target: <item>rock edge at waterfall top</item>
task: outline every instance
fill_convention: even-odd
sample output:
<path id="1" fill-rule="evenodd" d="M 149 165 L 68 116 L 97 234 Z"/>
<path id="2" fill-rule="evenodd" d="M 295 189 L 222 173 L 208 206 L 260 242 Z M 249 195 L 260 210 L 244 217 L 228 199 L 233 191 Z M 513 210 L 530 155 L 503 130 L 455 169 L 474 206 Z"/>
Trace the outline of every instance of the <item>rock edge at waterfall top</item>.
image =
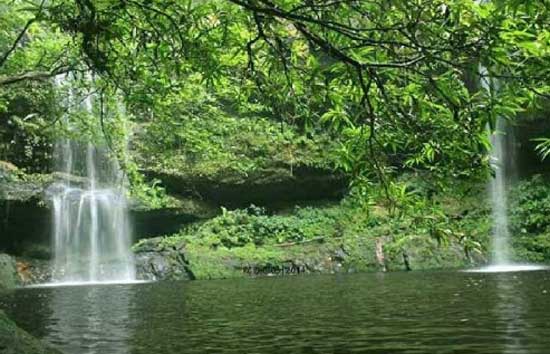
<path id="1" fill-rule="evenodd" d="M 546 270 L 550 269 L 548 266 L 532 264 L 515 264 L 512 263 L 508 264 L 495 264 L 489 265 L 485 267 L 467 270 L 464 272 L 479 273 L 490 273 L 511 272 L 536 271 L 542 270 Z"/>
<path id="2" fill-rule="evenodd" d="M 25 286 L 25 288 L 34 288 L 55 287 L 62 287 L 85 286 L 110 285 L 127 285 L 147 283 L 151 281 L 143 280 L 120 280 L 118 281 L 86 281 L 64 282 L 54 282 Z"/>

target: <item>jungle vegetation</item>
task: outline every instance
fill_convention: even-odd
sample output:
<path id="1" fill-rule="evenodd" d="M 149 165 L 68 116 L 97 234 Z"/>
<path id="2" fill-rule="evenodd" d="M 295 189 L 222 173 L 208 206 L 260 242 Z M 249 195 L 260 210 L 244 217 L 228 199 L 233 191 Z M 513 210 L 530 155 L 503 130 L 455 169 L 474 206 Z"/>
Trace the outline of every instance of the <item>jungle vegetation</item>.
<path id="1" fill-rule="evenodd" d="M 442 195 L 459 181 L 476 185 L 490 177 L 488 128 L 494 129 L 497 116 L 513 120 L 522 112 L 538 109 L 550 95 L 550 5 L 546 1 L 400 0 L 17 0 L 0 0 L 0 159 L 10 161 L 30 172 L 48 172 L 53 141 L 60 136 L 95 139 L 109 146 L 129 176 L 134 193 L 162 205 L 163 191 L 141 173 L 143 166 L 173 170 L 202 163 L 200 173 L 215 175 L 224 163 L 244 175 L 264 164 L 267 157 L 331 168 L 349 176 L 352 204 L 365 210 L 381 204 L 395 220 L 417 220 L 413 213 L 423 207 L 422 228 L 432 230 L 431 222 L 443 225 L 449 214 L 441 211 L 434 191 Z M 71 110 L 62 100 L 68 89 L 97 94 L 103 102 L 97 118 Z M 303 237 L 299 218 L 287 217 L 283 242 Z M 143 137 L 134 146 L 138 154 L 126 154 L 127 136 L 133 134 Z M 60 73 L 70 75 L 69 88 L 54 84 Z M 547 156 L 548 141 L 541 139 L 540 152 Z M 253 220 L 273 226 L 260 215 L 253 215 Z M 69 113 L 72 129 L 60 117 Z M 261 141 L 261 132 L 268 132 L 269 139 Z M 241 139 L 225 138 L 246 132 Z M 235 242 L 231 237 L 220 242 Z"/>

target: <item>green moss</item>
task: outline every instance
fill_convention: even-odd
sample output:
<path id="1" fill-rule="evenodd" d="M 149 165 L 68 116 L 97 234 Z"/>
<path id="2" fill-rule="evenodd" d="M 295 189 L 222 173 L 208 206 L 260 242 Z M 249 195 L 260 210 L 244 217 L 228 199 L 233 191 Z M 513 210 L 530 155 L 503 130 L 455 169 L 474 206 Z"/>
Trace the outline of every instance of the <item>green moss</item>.
<path id="1" fill-rule="evenodd" d="M 193 245 L 187 248 L 189 267 L 196 279 L 211 279 L 228 278 L 263 275 L 275 275 L 307 273 L 330 273 L 354 271 L 371 271 L 375 269 L 360 259 L 356 259 L 352 263 L 344 264 L 338 257 L 338 252 L 342 252 L 341 246 L 338 242 L 298 244 L 284 247 L 275 245 L 258 247 L 252 244 L 231 249 L 223 248 L 214 250 L 206 247 Z"/>
<path id="2" fill-rule="evenodd" d="M 219 279 L 239 277 L 243 275 L 235 264 L 233 264 L 233 256 L 231 251 L 226 249 L 221 249 L 214 251 L 206 247 L 191 245 L 186 250 L 190 266 L 189 267 L 195 279 Z"/>

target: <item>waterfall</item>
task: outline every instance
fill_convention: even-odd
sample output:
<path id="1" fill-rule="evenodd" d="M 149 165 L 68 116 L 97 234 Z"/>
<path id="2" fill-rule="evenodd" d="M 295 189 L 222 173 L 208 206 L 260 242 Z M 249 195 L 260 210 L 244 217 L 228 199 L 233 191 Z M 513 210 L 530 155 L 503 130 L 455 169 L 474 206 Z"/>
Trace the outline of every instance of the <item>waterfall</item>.
<path id="1" fill-rule="evenodd" d="M 498 266 L 502 266 L 510 263 L 510 238 L 508 218 L 508 201 L 507 192 L 513 165 L 509 163 L 512 157 L 513 143 L 513 131 L 506 120 L 501 117 L 497 117 L 494 131 L 492 133 L 489 124 L 487 127 L 491 143 L 490 162 L 494 175 L 489 182 L 489 191 L 491 203 L 493 224 L 492 231 L 493 235 L 492 240 L 492 251 L 491 260 L 493 265 Z M 479 71 L 481 78 L 481 86 L 489 95 L 498 89 L 498 81 L 490 78 L 488 74 L 488 70 L 484 67 L 480 66 Z"/>
<path id="2" fill-rule="evenodd" d="M 54 281 L 60 283 L 113 282 L 131 281 L 135 279 L 135 272 L 133 258 L 131 251 L 131 229 L 127 209 L 123 175 L 116 160 L 111 157 L 107 148 L 95 145 L 90 141 L 85 142 L 64 138 L 55 144 L 54 157 L 57 180 L 47 191 L 52 202 L 53 222 Z M 92 116 L 95 100 L 89 94 L 80 105 L 71 92 L 66 98 L 66 104 Z M 60 87 L 67 81 L 67 77 L 58 77 L 56 81 Z M 70 127 L 68 117 L 64 117 L 66 124 Z"/>
<path id="3" fill-rule="evenodd" d="M 489 186 L 490 195 L 492 210 L 492 216 L 493 224 L 492 231 L 493 235 L 492 242 L 492 263 L 499 266 L 510 264 L 510 236 L 508 218 L 508 201 L 507 192 L 511 174 L 511 164 L 505 159 L 511 155 L 509 142 L 513 140 L 513 132 L 508 123 L 505 119 L 498 117 L 496 124 L 496 129 L 491 135 L 491 149 L 490 153 L 491 165 L 494 172 L 494 177 L 490 179 Z"/>
<path id="4" fill-rule="evenodd" d="M 489 191 L 492 210 L 492 241 L 491 264 L 487 267 L 479 269 L 473 270 L 475 272 L 495 272 L 518 271 L 535 270 L 544 269 L 543 266 L 524 264 L 518 264 L 511 261 L 511 243 L 508 216 L 508 189 L 515 174 L 514 151 L 515 140 L 513 128 L 505 118 L 501 117 L 497 117 L 494 131 L 491 130 L 489 125 L 487 129 L 491 139 L 490 162 L 494 175 L 489 182 Z M 486 90 L 489 95 L 499 90 L 499 81 L 489 77 L 488 70 L 484 67 L 480 65 L 479 70 L 481 78 L 481 87 Z"/>

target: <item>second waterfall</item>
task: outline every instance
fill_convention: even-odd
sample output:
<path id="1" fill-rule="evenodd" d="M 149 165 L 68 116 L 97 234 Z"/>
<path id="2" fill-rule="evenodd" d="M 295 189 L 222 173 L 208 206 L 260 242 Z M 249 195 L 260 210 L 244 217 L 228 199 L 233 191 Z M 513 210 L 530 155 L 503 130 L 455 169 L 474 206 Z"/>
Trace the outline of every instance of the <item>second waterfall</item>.
<path id="1" fill-rule="evenodd" d="M 48 190 L 52 202 L 53 220 L 54 282 L 62 283 L 111 282 L 131 281 L 135 279 L 134 263 L 131 252 L 131 227 L 127 211 L 124 177 L 116 160 L 105 146 L 90 141 L 78 141 L 63 137 L 55 146 L 54 157 L 57 180 Z M 79 113 L 83 116 L 91 117 L 92 123 L 99 119 L 94 97 L 90 94 L 80 95 L 67 88 L 67 77 L 57 79 L 58 86 L 67 90 L 66 105 L 70 113 Z M 65 123 L 70 132 L 71 124 L 67 113 Z"/>

